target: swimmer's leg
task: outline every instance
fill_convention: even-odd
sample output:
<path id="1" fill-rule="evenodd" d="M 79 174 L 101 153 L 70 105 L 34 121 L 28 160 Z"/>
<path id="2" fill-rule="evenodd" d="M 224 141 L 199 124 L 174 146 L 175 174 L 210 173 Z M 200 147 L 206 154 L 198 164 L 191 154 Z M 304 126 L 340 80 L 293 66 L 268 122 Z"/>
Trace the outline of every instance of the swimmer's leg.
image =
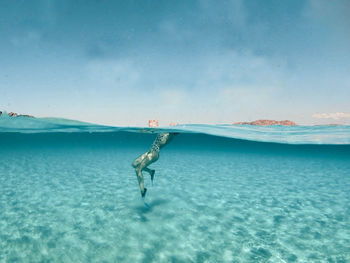
<path id="1" fill-rule="evenodd" d="M 144 160 L 148 153 L 147 151 L 146 153 L 145 153 L 141 155 L 133 161 L 132 166 L 135 168 L 140 165 L 143 160 Z"/>
<path id="2" fill-rule="evenodd" d="M 144 198 L 146 194 L 147 188 L 144 187 L 144 182 L 142 172 L 143 171 L 139 168 L 141 167 L 138 167 L 135 169 L 139 185 L 141 193 L 142 198 Z"/>
<path id="3" fill-rule="evenodd" d="M 143 170 L 149 173 L 151 177 L 151 180 L 153 186 L 153 182 L 155 171 L 154 169 L 150 169 L 146 167 L 143 169 Z"/>
<path id="4" fill-rule="evenodd" d="M 150 208 L 150 205 L 146 202 L 145 201 L 145 197 L 147 190 L 148 189 L 144 187 L 143 178 L 142 172 L 141 169 L 137 168 L 135 169 L 136 171 L 137 177 L 138 179 L 141 192 L 141 194 L 144 204 L 146 208 Z"/>
<path id="5" fill-rule="evenodd" d="M 136 173 L 138 174 L 138 178 L 142 178 L 142 184 L 140 180 L 139 182 L 141 191 L 142 198 L 143 197 L 145 196 L 145 191 L 141 190 L 144 188 L 143 183 L 142 171 L 145 170 L 146 172 L 146 169 L 152 171 L 151 169 L 147 168 L 147 166 L 154 162 L 158 160 L 159 156 L 160 155 L 156 152 L 150 151 L 152 152 L 148 152 L 146 156 L 142 161 L 139 166 L 134 170 L 138 171 Z M 151 180 L 152 179 L 152 175 L 150 172 L 151 176 Z M 140 173 L 141 177 L 139 175 Z M 154 177 L 154 172 L 153 175 Z"/>

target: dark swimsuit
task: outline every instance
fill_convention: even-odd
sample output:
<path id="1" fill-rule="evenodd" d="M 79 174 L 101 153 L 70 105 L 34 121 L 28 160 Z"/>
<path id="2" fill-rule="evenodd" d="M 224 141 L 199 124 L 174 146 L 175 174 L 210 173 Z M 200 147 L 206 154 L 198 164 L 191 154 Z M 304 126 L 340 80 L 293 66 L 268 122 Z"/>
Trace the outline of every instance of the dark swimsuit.
<path id="1" fill-rule="evenodd" d="M 162 133 L 158 134 L 150 149 L 150 152 L 153 152 L 151 151 L 158 153 L 160 152 L 160 149 L 162 144 L 164 145 L 167 139 L 168 135 L 167 133 Z"/>

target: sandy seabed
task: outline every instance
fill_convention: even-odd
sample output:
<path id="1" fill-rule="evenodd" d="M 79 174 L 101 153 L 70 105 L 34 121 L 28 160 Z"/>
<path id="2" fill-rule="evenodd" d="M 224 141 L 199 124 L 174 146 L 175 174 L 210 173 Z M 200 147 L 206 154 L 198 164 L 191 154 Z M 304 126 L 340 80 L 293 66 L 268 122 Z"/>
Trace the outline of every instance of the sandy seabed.
<path id="1" fill-rule="evenodd" d="M 150 176 L 144 172 L 147 190 L 147 199 L 152 208 L 148 209 L 142 204 L 135 174 L 130 164 L 144 149 L 140 147 L 122 148 L 114 147 L 91 147 L 86 145 L 71 147 L 21 147 L 0 150 L 0 262 L 350 262 L 350 159 L 348 154 L 338 158 L 330 156 L 303 156 L 283 154 L 272 152 L 265 154 L 262 146 L 260 151 L 244 152 L 215 149 L 194 149 L 178 148 L 174 145 L 164 149 L 158 162 L 152 165 L 156 170 L 154 186 L 150 185 Z"/>

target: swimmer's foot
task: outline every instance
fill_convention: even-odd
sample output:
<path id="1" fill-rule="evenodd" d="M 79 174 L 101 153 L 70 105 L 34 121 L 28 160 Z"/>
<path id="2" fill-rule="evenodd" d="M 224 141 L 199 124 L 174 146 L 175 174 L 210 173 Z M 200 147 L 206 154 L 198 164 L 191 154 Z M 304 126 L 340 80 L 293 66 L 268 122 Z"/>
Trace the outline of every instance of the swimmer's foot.
<path id="1" fill-rule="evenodd" d="M 141 192 L 142 197 L 144 200 L 147 190 L 147 188 L 144 188 L 144 192 L 143 193 Z"/>
<path id="2" fill-rule="evenodd" d="M 147 188 L 144 188 L 144 192 L 140 194 L 142 195 L 142 197 L 145 207 L 149 209 L 150 207 L 150 205 L 146 202 L 145 201 L 145 197 L 147 190 Z"/>
<path id="3" fill-rule="evenodd" d="M 153 182 L 154 178 L 155 170 L 152 170 L 151 173 L 151 179 L 152 185 L 153 187 Z"/>

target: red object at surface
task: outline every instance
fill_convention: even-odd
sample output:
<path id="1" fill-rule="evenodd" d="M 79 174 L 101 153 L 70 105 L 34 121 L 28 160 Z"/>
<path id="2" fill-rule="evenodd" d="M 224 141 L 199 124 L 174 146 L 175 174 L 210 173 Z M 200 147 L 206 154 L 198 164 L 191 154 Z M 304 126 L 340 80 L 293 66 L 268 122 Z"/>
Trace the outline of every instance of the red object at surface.
<path id="1" fill-rule="evenodd" d="M 150 128 L 151 127 L 158 127 L 159 125 L 158 120 L 149 120 L 148 124 Z"/>

